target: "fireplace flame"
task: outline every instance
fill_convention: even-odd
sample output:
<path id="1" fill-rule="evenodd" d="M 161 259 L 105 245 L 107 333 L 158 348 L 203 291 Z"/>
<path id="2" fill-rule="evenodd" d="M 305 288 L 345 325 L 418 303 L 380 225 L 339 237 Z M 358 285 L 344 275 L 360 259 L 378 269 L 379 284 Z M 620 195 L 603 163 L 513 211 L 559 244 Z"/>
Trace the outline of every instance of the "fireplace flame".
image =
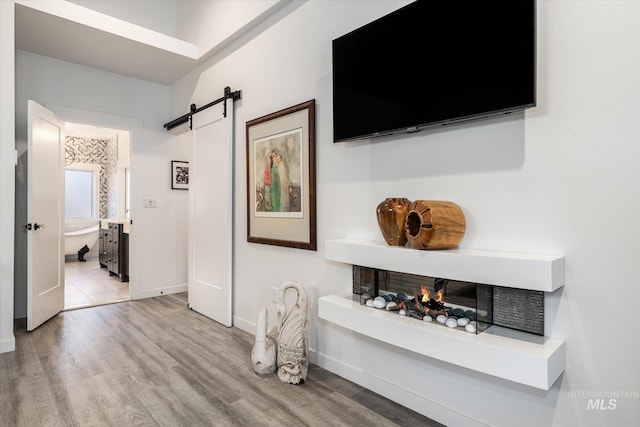
<path id="1" fill-rule="evenodd" d="M 426 303 L 430 302 L 430 292 L 426 287 L 422 286 L 421 287 L 421 302 Z M 444 298 L 442 289 L 441 289 L 436 292 L 437 296 L 435 299 L 436 302 L 441 303 L 442 303 Z"/>
<path id="2" fill-rule="evenodd" d="M 429 302 L 429 298 L 430 294 L 429 290 L 423 286 L 421 286 L 422 303 L 423 302 Z"/>

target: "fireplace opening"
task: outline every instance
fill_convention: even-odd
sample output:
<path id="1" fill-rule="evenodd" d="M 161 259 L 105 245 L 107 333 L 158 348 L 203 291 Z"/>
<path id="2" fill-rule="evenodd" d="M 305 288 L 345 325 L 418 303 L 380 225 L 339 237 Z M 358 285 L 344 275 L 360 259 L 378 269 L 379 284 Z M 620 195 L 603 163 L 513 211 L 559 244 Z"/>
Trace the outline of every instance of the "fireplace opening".
<path id="1" fill-rule="evenodd" d="M 544 292 L 535 291 L 468 282 L 382 270 L 353 265 L 353 296 L 361 303 L 376 309 L 384 309 L 397 314 L 472 333 L 481 333 L 493 325 L 505 327 L 538 335 L 544 335 Z"/>

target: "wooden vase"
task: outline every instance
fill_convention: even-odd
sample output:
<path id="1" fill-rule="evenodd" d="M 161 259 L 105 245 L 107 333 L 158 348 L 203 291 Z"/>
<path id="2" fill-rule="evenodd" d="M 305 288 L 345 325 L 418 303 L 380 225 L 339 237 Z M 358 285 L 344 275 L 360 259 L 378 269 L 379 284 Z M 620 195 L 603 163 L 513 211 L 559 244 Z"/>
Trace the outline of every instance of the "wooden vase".
<path id="1" fill-rule="evenodd" d="M 466 225 L 464 214 L 460 207 L 453 202 L 445 201 L 416 200 L 410 204 L 405 223 L 405 232 L 409 246 L 415 249 L 448 249 L 456 247 L 464 236 Z"/>
<path id="2" fill-rule="evenodd" d="M 397 246 L 405 246 L 407 242 L 407 238 L 405 232 L 405 222 L 410 203 L 409 199 L 403 198 L 387 198 L 378 204 L 376 210 L 379 227 L 384 238 L 388 245 Z"/>

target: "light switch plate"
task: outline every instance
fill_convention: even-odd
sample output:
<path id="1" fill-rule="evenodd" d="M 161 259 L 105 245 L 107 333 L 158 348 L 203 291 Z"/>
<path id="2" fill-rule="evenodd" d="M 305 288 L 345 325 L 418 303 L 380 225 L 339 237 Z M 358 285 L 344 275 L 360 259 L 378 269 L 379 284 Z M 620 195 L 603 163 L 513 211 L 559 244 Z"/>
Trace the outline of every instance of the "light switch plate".
<path id="1" fill-rule="evenodd" d="M 143 201 L 143 207 L 146 208 L 156 208 L 158 207 L 157 202 L 157 200 L 153 198 L 144 198 Z"/>

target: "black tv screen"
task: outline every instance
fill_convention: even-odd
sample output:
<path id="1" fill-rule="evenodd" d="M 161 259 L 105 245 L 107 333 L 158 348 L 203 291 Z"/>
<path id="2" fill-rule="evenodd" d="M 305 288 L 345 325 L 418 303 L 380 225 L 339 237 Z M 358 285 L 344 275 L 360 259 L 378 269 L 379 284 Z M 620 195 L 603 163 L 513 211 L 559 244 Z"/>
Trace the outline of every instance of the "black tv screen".
<path id="1" fill-rule="evenodd" d="M 523 110 L 536 105 L 535 0 L 447 1 L 418 0 L 332 41 L 334 142 L 339 142 L 419 130 L 424 128 Z"/>

